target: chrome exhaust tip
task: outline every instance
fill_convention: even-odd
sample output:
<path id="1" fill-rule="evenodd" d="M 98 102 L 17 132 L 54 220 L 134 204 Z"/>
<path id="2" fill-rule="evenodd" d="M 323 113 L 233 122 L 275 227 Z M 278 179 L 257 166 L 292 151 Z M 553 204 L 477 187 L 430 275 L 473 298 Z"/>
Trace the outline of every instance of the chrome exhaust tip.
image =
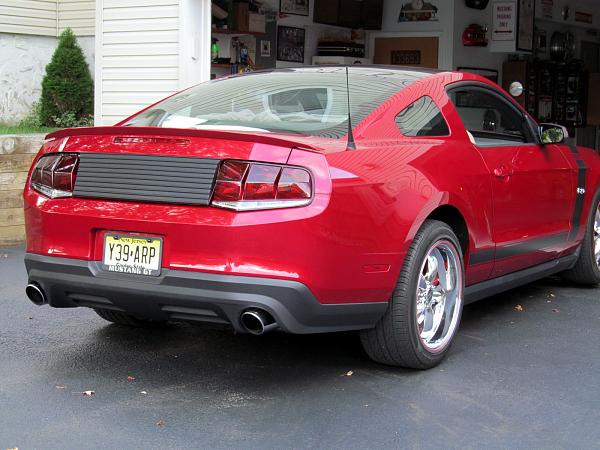
<path id="1" fill-rule="evenodd" d="M 278 325 L 270 314 L 265 311 L 257 309 L 251 309 L 243 312 L 240 317 L 242 325 L 246 331 L 254 335 L 260 335 L 266 332 L 276 329 Z"/>
<path id="2" fill-rule="evenodd" d="M 45 294 L 42 288 L 38 284 L 34 283 L 27 284 L 25 291 L 27 296 L 30 301 L 36 305 L 39 306 L 43 305 L 47 303 L 47 299 Z"/>

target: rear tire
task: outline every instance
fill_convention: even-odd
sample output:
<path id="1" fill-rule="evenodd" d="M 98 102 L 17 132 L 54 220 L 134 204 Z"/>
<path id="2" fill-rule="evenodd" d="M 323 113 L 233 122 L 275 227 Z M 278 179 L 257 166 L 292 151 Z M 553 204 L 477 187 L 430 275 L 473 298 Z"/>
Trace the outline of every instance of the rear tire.
<path id="1" fill-rule="evenodd" d="M 561 274 L 564 279 L 570 282 L 583 285 L 596 285 L 600 283 L 600 190 L 595 196 L 592 206 L 591 213 L 587 224 L 586 233 L 582 243 L 579 257 L 575 265 L 572 269 L 566 271 Z"/>
<path id="2" fill-rule="evenodd" d="M 453 230 L 443 222 L 432 220 L 427 220 L 416 235 L 408 251 L 387 311 L 373 329 L 362 330 L 360 334 L 362 344 L 369 357 L 375 361 L 383 364 L 415 369 L 426 369 L 434 367 L 442 361 L 449 350 L 460 321 L 464 299 L 464 267 L 460 244 Z M 438 261 L 443 262 L 443 269 Z M 430 328 L 427 324 L 433 324 Z"/>
<path id="3" fill-rule="evenodd" d="M 93 309 L 99 316 L 105 320 L 115 324 L 132 327 L 163 327 L 166 322 L 162 321 L 154 321 L 146 319 L 140 319 L 128 314 L 123 312 L 104 309 Z"/>

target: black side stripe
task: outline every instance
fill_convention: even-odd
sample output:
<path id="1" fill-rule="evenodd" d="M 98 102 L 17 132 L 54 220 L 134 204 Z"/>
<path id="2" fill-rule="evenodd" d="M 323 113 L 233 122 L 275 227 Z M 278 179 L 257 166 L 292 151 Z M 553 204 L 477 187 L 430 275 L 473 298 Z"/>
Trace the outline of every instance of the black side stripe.
<path id="1" fill-rule="evenodd" d="M 469 261 L 469 265 L 475 265 L 482 264 L 490 262 L 494 259 L 495 251 L 494 247 L 493 249 L 488 249 L 480 251 L 475 252 L 470 255 Z"/>
<path id="2" fill-rule="evenodd" d="M 586 187 L 586 177 L 587 167 L 584 161 L 579 159 L 576 161 L 578 166 L 577 187 L 577 195 L 572 218 L 571 229 L 568 239 L 573 240 L 575 239 L 580 229 L 581 219 L 585 197 Z"/>
<path id="3" fill-rule="evenodd" d="M 491 249 L 481 251 L 471 254 L 469 261 L 470 265 L 475 265 L 490 262 L 495 259 L 498 260 L 522 255 L 535 252 L 535 251 L 555 246 L 566 242 L 568 237 L 568 233 L 559 233 L 557 234 L 527 240 L 502 247 L 498 247 L 495 251 Z"/>

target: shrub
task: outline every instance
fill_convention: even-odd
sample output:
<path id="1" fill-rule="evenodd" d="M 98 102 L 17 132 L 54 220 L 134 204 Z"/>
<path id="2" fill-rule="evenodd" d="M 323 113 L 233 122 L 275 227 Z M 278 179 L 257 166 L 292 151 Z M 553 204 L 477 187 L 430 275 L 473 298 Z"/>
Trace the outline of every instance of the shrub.
<path id="1" fill-rule="evenodd" d="M 33 103 L 30 111 L 27 116 L 20 120 L 18 124 L 19 127 L 28 128 L 41 128 L 43 125 L 40 116 L 40 112 L 41 106 L 39 102 Z"/>
<path id="2" fill-rule="evenodd" d="M 60 36 L 58 46 L 53 55 L 51 61 L 46 67 L 46 72 L 42 84 L 42 91 L 40 103 L 40 118 L 44 126 L 62 126 L 55 120 L 73 116 L 72 123 L 83 119 L 87 120 L 93 113 L 93 98 L 94 94 L 93 83 L 88 66 L 85 60 L 83 52 L 78 44 L 75 36 L 70 29 L 66 29 Z"/>
<path id="3" fill-rule="evenodd" d="M 77 118 L 73 112 L 68 112 L 58 116 L 54 116 L 53 121 L 59 128 L 63 128 L 82 127 L 93 126 L 93 116 L 90 115 L 79 118 Z"/>

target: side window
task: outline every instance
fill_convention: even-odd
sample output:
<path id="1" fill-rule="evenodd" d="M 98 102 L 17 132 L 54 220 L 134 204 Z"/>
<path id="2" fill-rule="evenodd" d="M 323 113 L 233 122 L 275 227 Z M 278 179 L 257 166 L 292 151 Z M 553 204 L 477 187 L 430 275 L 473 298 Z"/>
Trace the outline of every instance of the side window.
<path id="1" fill-rule="evenodd" d="M 531 138 L 527 123 L 523 114 L 506 100 L 481 88 L 471 87 L 461 87 L 450 91 L 449 96 L 465 127 L 471 135 L 477 145 L 485 146 L 502 145 L 512 145 L 516 142 L 534 142 Z"/>
<path id="2" fill-rule="evenodd" d="M 396 116 L 395 121 L 402 134 L 406 136 L 445 136 L 449 135 L 449 130 L 446 122 L 442 114 L 436 105 L 430 97 L 426 96 L 417 100 L 403 110 Z"/>

